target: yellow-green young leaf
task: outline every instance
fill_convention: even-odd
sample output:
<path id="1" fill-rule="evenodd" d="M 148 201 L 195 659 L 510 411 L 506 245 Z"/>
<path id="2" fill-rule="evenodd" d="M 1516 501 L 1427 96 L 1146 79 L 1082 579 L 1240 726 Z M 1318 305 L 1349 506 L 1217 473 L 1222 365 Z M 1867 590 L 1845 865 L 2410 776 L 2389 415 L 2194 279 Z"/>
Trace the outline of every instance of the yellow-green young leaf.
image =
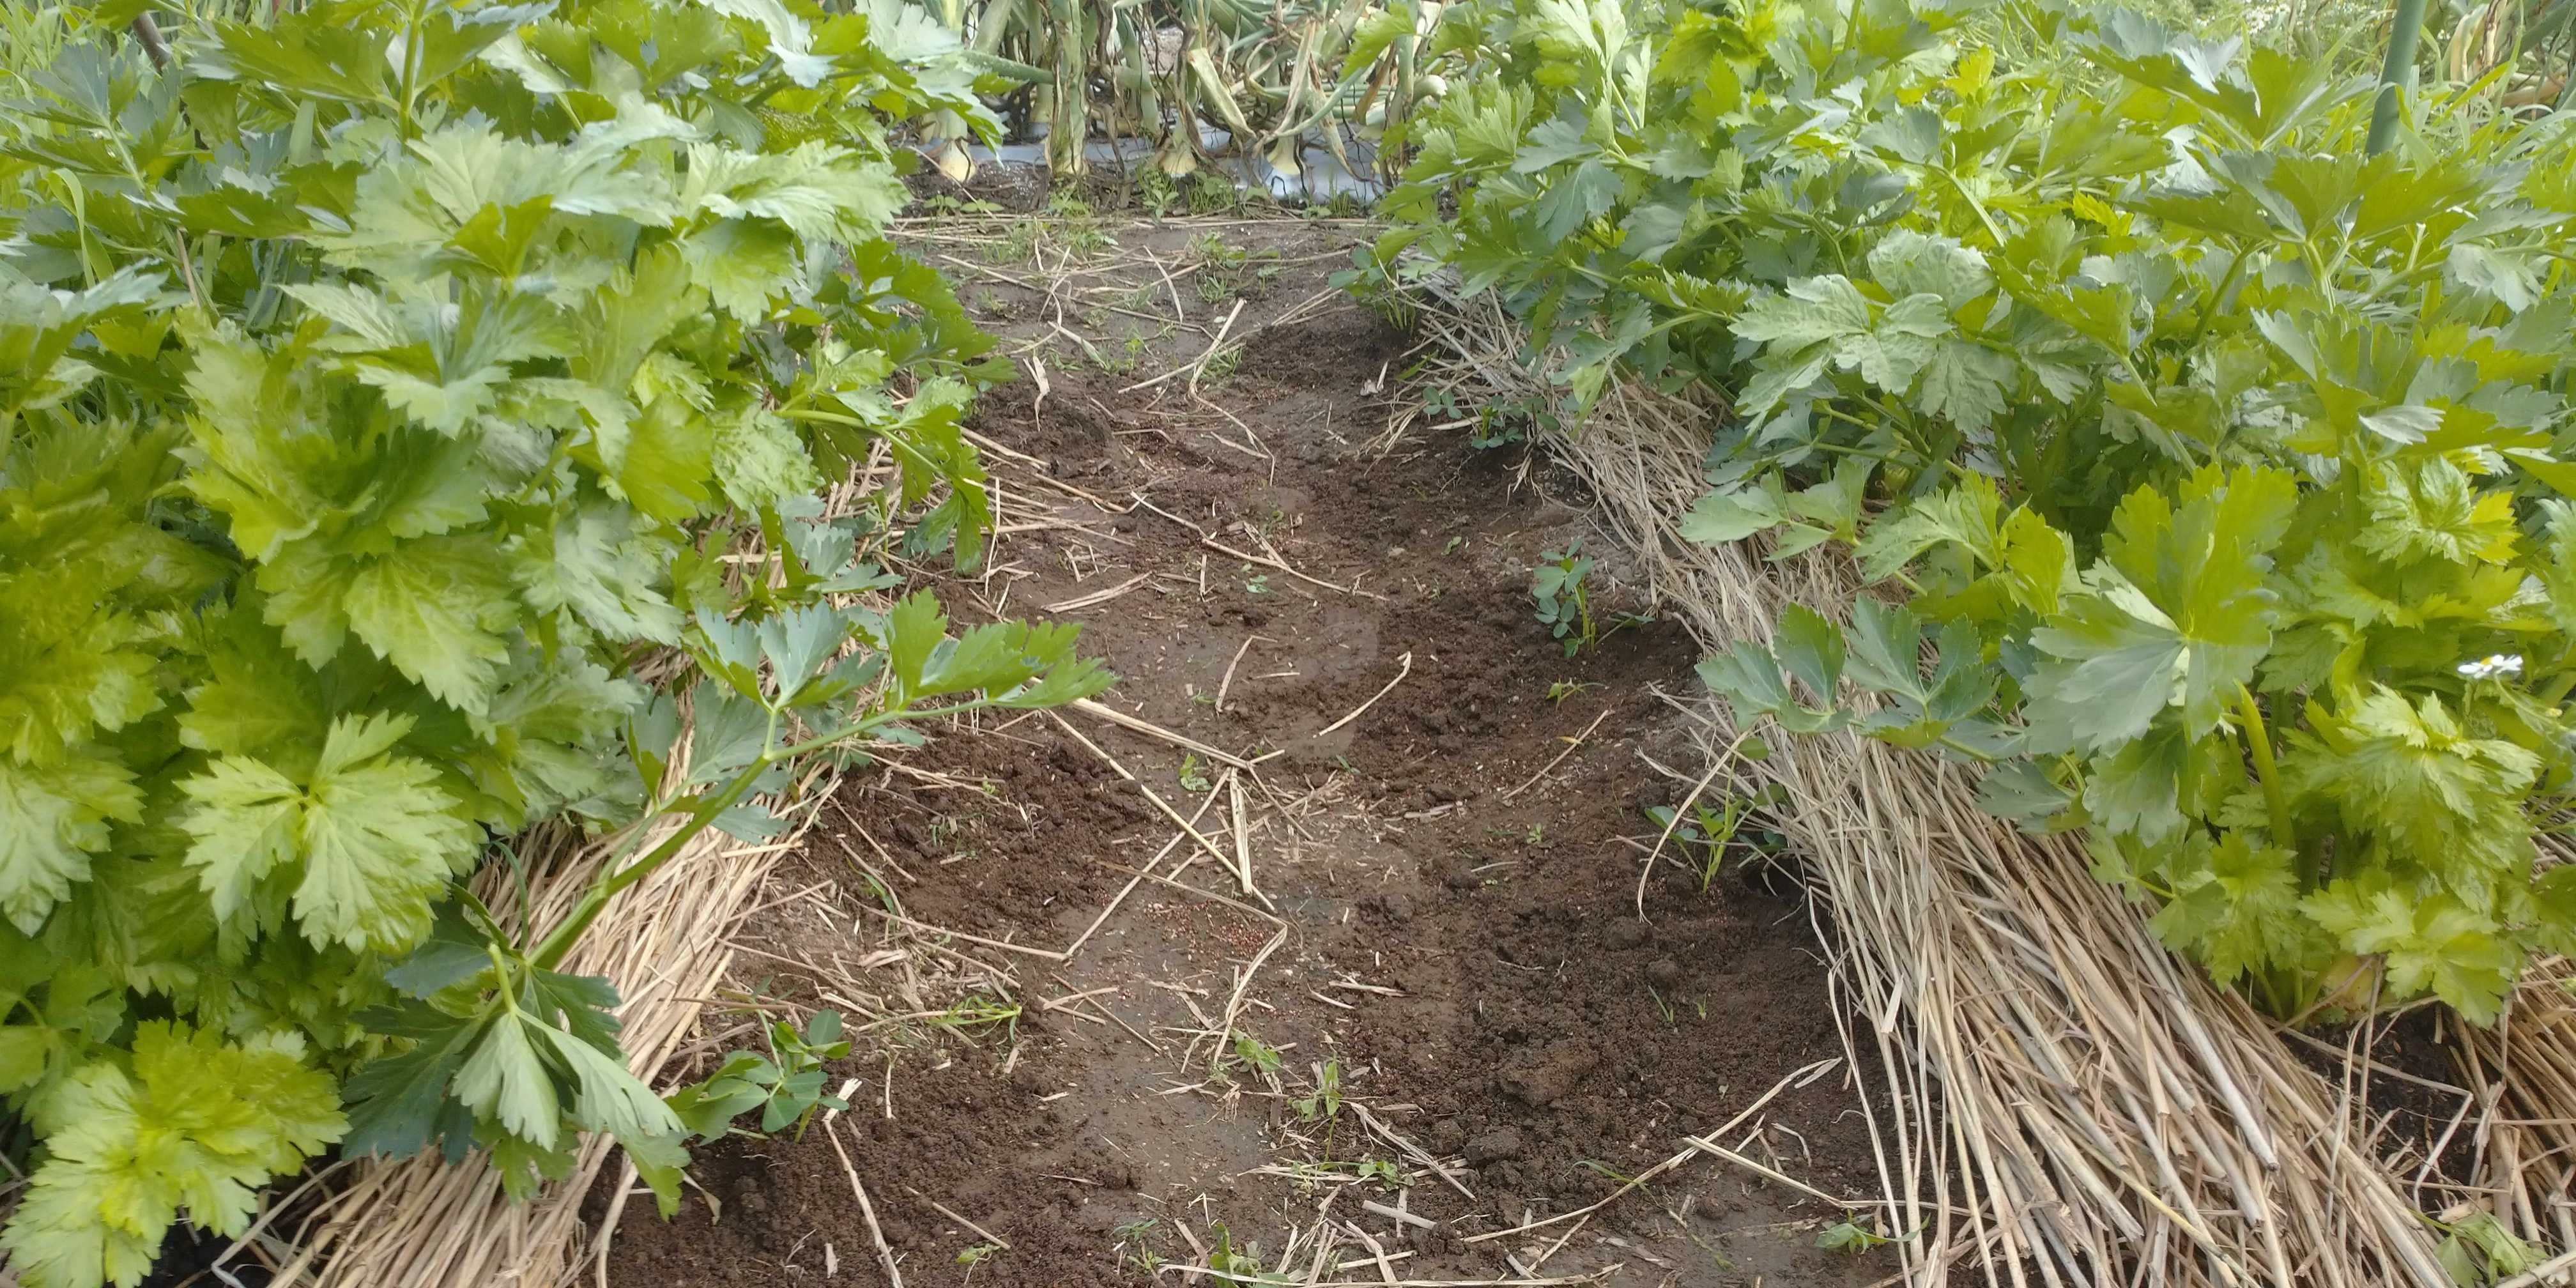
<path id="1" fill-rule="evenodd" d="M 27 765 L 0 756 L 0 915 L 29 935 L 35 934 L 57 903 L 70 895 L 74 884 L 89 879 L 92 855 L 108 848 L 111 821 L 141 822 L 143 795 L 125 765 L 76 753 L 51 765 Z"/>
<path id="2" fill-rule="evenodd" d="M 882 644 L 899 701 L 907 701 L 921 690 L 924 670 L 934 651 L 944 642 L 948 621 L 931 592 L 918 591 L 897 601 L 886 615 Z"/>
<path id="3" fill-rule="evenodd" d="M 1873 522 L 1856 549 L 1865 575 L 1873 582 L 1892 578 L 1926 550 L 1944 542 L 1960 545 L 1981 565 L 1990 569 L 2001 564 L 1999 526 L 2002 501 L 1994 483 L 1981 475 L 1969 475 L 1953 487 L 1928 495 Z"/>
<path id="4" fill-rule="evenodd" d="M 296 541 L 286 545 L 255 571 L 262 619 L 278 629 L 283 640 L 305 664 L 316 669 L 329 665 L 345 643 L 350 626 L 344 598 L 350 561 L 335 556 L 319 541 Z"/>
<path id="5" fill-rule="evenodd" d="M 1792 279 L 1783 294 L 1762 297 L 1748 304 L 1732 328 L 1738 338 L 1766 343 L 1784 351 L 1867 333 L 1871 322 L 1868 302 L 1848 279 L 1837 275 Z"/>
<path id="6" fill-rule="evenodd" d="M 1346 77 L 1372 64 L 1400 37 L 1414 32 L 1416 20 L 1410 6 L 1389 4 L 1372 8 L 1354 29 L 1341 69 L 1341 76 Z"/>
<path id="7" fill-rule="evenodd" d="M 275 630 L 262 621 L 255 606 L 237 606 L 209 625 L 206 658 L 208 679 L 188 692 L 188 710 L 178 717 L 181 739 L 187 746 L 209 752 L 246 756 L 278 755 L 282 764 L 315 753 L 328 724 L 318 677 L 286 648 Z"/>
<path id="8" fill-rule="evenodd" d="M 2007 408 L 2007 396 L 2016 386 L 2017 369 L 2012 357 L 1973 341 L 1952 337 L 1942 339 L 1923 368 L 1920 396 L 1924 410 L 1950 419 L 1960 430 L 1973 434 L 1986 430 Z"/>
<path id="9" fill-rule="evenodd" d="M 2188 770 L 2192 747 L 2176 728 L 2157 728 L 2091 763 L 2081 795 L 2088 813 L 2103 827 L 2150 843 L 2165 842 L 2181 829 L 2185 821 L 2179 805 L 2182 781 Z"/>
<path id="10" fill-rule="evenodd" d="M 1940 299 L 1946 309 L 1957 309 L 1994 290 L 1994 281 L 1982 252 L 1967 247 L 1952 237 L 1927 235 L 1913 230 L 1898 230 L 1881 239 L 1867 256 L 1871 274 L 1894 297 L 1928 294 Z"/>
<path id="11" fill-rule="evenodd" d="M 407 948 L 429 930 L 431 905 L 452 875 L 467 866 L 480 830 L 454 815 L 455 800 L 439 787 L 436 768 L 390 750 L 412 727 L 408 717 L 341 718 L 332 725 L 309 781 L 300 784 L 265 762 L 226 755 L 180 786 L 195 804 L 180 822 L 193 839 L 187 857 L 220 917 L 248 916 L 259 927 L 275 927 L 288 910 L 277 902 L 291 888 L 291 910 L 311 942 L 390 952 Z"/>
<path id="12" fill-rule="evenodd" d="M 976 626 L 935 652 L 926 664 L 918 691 L 922 695 L 974 692 L 998 694 L 1023 683 L 1054 662 L 1068 658 L 1079 627 L 1069 624 L 1031 624 L 1002 622 Z"/>
<path id="13" fill-rule="evenodd" d="M 155 662 L 150 652 L 134 647 L 145 623 L 116 608 L 105 560 L 84 560 L 80 563 L 0 574 L 0 651 L 0 754 L 27 760 L 50 759 L 99 730 L 114 731 L 158 708 L 161 700 L 150 685 Z"/>
<path id="14" fill-rule="evenodd" d="M 105 1280 L 128 1286 L 141 1283 L 159 1249 L 164 1231 L 184 1211 L 193 1224 L 222 1236 L 238 1236 L 257 1207 L 257 1188 L 324 1148 L 346 1129 L 330 1077 L 304 1066 L 297 1042 L 259 1037 L 235 1044 L 218 1033 L 164 1021 L 146 1021 L 135 1030 L 131 1072 L 105 1062 L 80 1068 L 43 1102 L 39 1117 L 51 1156 L 35 1172 L 0 1244 L 27 1288 L 93 1288 Z"/>
<path id="15" fill-rule="evenodd" d="M 2229 831 L 2213 846 L 2202 833 L 2192 833 L 2186 856 L 2173 863 L 2173 898 L 2149 922 L 2166 944 L 2199 960 L 2221 986 L 2231 985 L 2248 972 L 2303 962 L 2309 950 L 2309 924 L 2299 910 L 2299 885 L 2290 850 L 2252 846 L 2242 833 Z"/>
<path id="16" fill-rule="evenodd" d="M 2531 938 L 2546 950 L 2564 955 L 2576 955 L 2576 865 L 2562 864 L 2541 875 L 2532 886 L 2534 917 Z"/>
<path id="17" fill-rule="evenodd" d="M 785 419 L 756 408 L 748 408 L 717 421 L 711 461 L 713 472 L 726 496 L 737 505 L 752 510 L 774 508 L 788 500 L 820 491 L 823 481 L 801 437 Z"/>
<path id="18" fill-rule="evenodd" d="M 2122 500 L 2105 543 L 2105 558 L 2084 576 L 2084 586 L 2030 639 L 2045 657 L 2029 684 L 2028 720 L 2038 745 L 2108 751 L 2140 736 L 2167 706 L 2180 707 L 2186 733 L 2195 738 L 2215 726 L 2229 700 L 2266 653 L 2276 612 L 2264 579 L 2295 502 L 2295 486 L 2284 471 L 2254 469 L 2225 472 L 2212 465 L 2184 482 L 2178 506 L 2153 487 L 2141 487 Z"/>
<path id="19" fill-rule="evenodd" d="M 678 198 L 682 208 L 729 218 L 749 215 L 777 220 L 809 242 L 845 242 L 866 239 L 900 211 L 907 194 L 892 172 L 843 147 L 809 141 L 786 153 L 747 153 L 702 143 L 689 145 L 687 174 Z"/>
<path id="20" fill-rule="evenodd" d="M 2560 631 L 2576 636 L 2576 504 L 2563 500 L 2549 500 L 2541 503 L 2546 525 L 2548 556 L 2540 561 L 2540 574 L 2548 593 L 2552 619 Z"/>
<path id="21" fill-rule="evenodd" d="M 1782 614 L 1772 642 L 1780 664 L 1787 673 L 1803 682 L 1822 707 L 1831 707 L 1838 701 L 1840 676 L 1848 653 L 1839 627 L 1803 604 L 1791 604 Z"/>
<path id="22" fill-rule="evenodd" d="M 732 219 L 716 221 L 678 243 L 693 283 L 706 291 L 715 305 L 750 325 L 767 320 L 773 296 L 791 288 L 798 276 L 798 240 L 785 226 L 762 220 Z"/>
<path id="23" fill-rule="evenodd" d="M 2481 1026 L 2493 1023 L 2521 965 L 2521 954 L 2495 923 L 2452 896 L 2397 889 L 2375 874 L 2367 878 L 2339 880 L 2303 901 L 2306 912 L 2354 954 L 2382 956 L 2390 1002 L 2430 992 L 2459 1011 L 2463 1018 Z"/>
<path id="24" fill-rule="evenodd" d="M 2332 803 L 2351 829 L 2377 837 L 2479 903 L 2489 903 L 2499 882 L 2527 871 L 2531 863 L 2530 824 L 2522 805 L 2541 768 L 2539 756 L 2509 741 L 2473 736 L 2435 694 L 2412 703 L 2400 692 L 2381 685 L 2339 710 L 2311 704 L 2309 731 L 2293 732 L 2290 741 L 2297 754 L 2286 761 L 2283 774 L 2292 790 Z"/>
<path id="25" fill-rule="evenodd" d="M 312 534 L 323 517 L 333 512 L 352 471 L 351 459 L 326 425 L 315 422 L 322 368 L 307 352 L 268 353 L 227 325 L 190 331 L 191 442 L 204 459 L 183 481 L 188 491 L 227 519 L 232 542 L 254 561 L 269 561 L 288 542 Z"/>
<path id="26" fill-rule="evenodd" d="M 510 570 L 527 605 L 542 612 L 569 612 L 607 640 L 643 639 L 665 644 L 677 642 L 682 618 L 664 593 L 670 549 L 666 543 L 636 531 L 632 515 L 615 506 L 598 502 L 559 518 L 551 531 L 521 536 L 513 546 Z"/>
<path id="27" fill-rule="evenodd" d="M 707 485 L 712 475 L 716 424 L 680 396 L 666 395 L 652 401 L 630 424 L 623 462 L 611 478 L 615 490 L 646 516 L 671 523 L 699 515 L 713 499 Z"/>
<path id="28" fill-rule="evenodd" d="M 1788 521 L 1785 502 L 1774 485 L 1752 485 L 1709 491 L 1700 497 L 1680 523 L 1680 533 L 1685 539 L 1710 544 L 1729 544 Z"/>
<path id="29" fill-rule="evenodd" d="M 431 907 L 450 878 L 468 867 L 481 830 L 451 813 L 455 803 L 439 786 L 436 768 L 410 757 L 385 754 L 410 727 L 407 719 L 379 717 L 336 722 L 325 744 L 303 814 L 302 839 L 305 873 L 295 892 L 295 912 L 309 939 L 380 951 L 406 950 L 428 932 Z"/>
<path id="30" fill-rule="evenodd" d="M 444 701 L 467 712 L 480 712 L 490 695 L 498 669 L 509 659 L 505 632 L 511 627 L 513 611 L 507 560 L 484 539 L 460 535 L 409 542 L 391 554 L 365 562 L 348 581 L 344 608 L 354 633 L 374 651 Z"/>
<path id="31" fill-rule="evenodd" d="M 182 785 L 199 807 L 182 821 L 195 840 L 189 853 L 216 918 L 231 922 L 253 903 L 255 892 L 279 865 L 299 858 L 304 794 L 295 781 L 263 762 L 241 757 L 224 757 L 211 762 L 204 773 Z M 264 909 L 253 924 L 266 929 L 277 921 L 277 909 Z"/>
<path id="32" fill-rule="evenodd" d="M 692 285 L 680 249 L 665 243 L 639 252 L 632 267 L 614 271 L 607 286 L 593 293 L 577 328 L 581 343 L 567 362 L 575 378 L 623 397 L 634 395 L 639 370 L 671 332 L 706 308 L 706 294 Z M 621 452 L 603 452 L 591 465 L 607 473 L 619 468 Z"/>
<path id="33" fill-rule="evenodd" d="M 2372 521 L 2359 530 L 2356 543 L 2364 550 L 2397 564 L 2432 558 L 2455 563 L 2511 561 L 2519 533 L 2510 490 L 2474 491 L 2467 476 L 2445 459 L 2437 457 L 2410 468 L 2395 465 L 2379 467 L 2367 496 Z"/>

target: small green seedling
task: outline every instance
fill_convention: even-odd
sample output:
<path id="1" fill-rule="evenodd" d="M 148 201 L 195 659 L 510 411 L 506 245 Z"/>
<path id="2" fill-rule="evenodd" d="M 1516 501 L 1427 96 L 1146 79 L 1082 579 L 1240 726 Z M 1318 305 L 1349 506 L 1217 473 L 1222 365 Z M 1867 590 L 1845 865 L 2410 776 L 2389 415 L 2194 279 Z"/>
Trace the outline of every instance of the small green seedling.
<path id="1" fill-rule="evenodd" d="M 975 1267 L 1002 1249 L 1002 1245 L 995 1243 L 985 1243 L 971 1246 L 959 1252 L 956 1259 L 957 1263 L 966 1267 L 965 1281 L 971 1283 L 972 1275 Z"/>
<path id="2" fill-rule="evenodd" d="M 1535 848 L 1542 847 L 1545 843 L 1544 823 L 1533 823 L 1521 839 L 1524 847 Z"/>
<path id="3" fill-rule="evenodd" d="M 1247 593 L 1257 595 L 1270 593 L 1267 574 L 1256 574 L 1248 577 L 1245 588 Z"/>
<path id="4" fill-rule="evenodd" d="M 1149 1242 L 1158 1230 L 1161 1219 L 1148 1216 L 1121 1223 L 1112 1228 L 1118 1247 L 1117 1263 L 1122 1267 L 1131 1265 L 1149 1276 L 1155 1274 L 1163 1263 L 1163 1258 L 1149 1247 Z"/>
<path id="5" fill-rule="evenodd" d="M 1342 1105 L 1338 1060 L 1332 1060 L 1321 1066 L 1317 1086 L 1313 1094 L 1290 1101 L 1303 1120 L 1310 1123 L 1336 1118 Z"/>
<path id="6" fill-rule="evenodd" d="M 1140 172 L 1135 185 L 1135 200 L 1156 220 L 1164 219 L 1184 198 L 1172 177 L 1162 172 L 1159 167 L 1145 167 Z"/>
<path id="7" fill-rule="evenodd" d="M 1369 1159 L 1357 1164 L 1356 1173 L 1362 1180 L 1372 1180 L 1390 1189 L 1402 1188 L 1409 1183 L 1409 1179 L 1393 1162 L 1383 1159 Z"/>
<path id="8" fill-rule="evenodd" d="M 711 1138 L 722 1134 L 732 1119 L 756 1109 L 760 1111 L 759 1132 L 772 1135 L 793 1122 L 799 1138 L 818 1109 L 847 1109 L 846 1101 L 823 1093 L 826 1063 L 846 1057 L 851 1046 L 843 1036 L 843 1019 L 836 1010 L 816 1011 L 802 1035 L 787 1021 L 772 1021 L 766 1032 L 769 1055 L 748 1051 L 733 1051 L 707 1081 L 675 1091 L 667 1103 L 695 1135 Z"/>
<path id="9" fill-rule="evenodd" d="M 1645 812 L 1658 828 L 1666 830 L 1686 853 L 1696 852 L 1696 868 L 1699 873 L 1699 891 L 1704 894 L 1710 887 L 1721 866 L 1727 846 L 1734 841 L 1753 804 L 1748 798 L 1730 798 L 1722 810 L 1713 810 L 1704 802 L 1692 801 L 1693 819 L 1675 824 L 1675 810 L 1667 806 L 1648 807 Z"/>
<path id="10" fill-rule="evenodd" d="M 1192 753 L 1186 755 L 1178 771 L 1178 780 L 1180 787 L 1193 792 L 1205 792 L 1211 790 L 1212 786 L 1198 757 Z"/>
<path id="11" fill-rule="evenodd" d="M 1586 689 L 1605 686 L 1596 682 L 1579 682 L 1571 680 L 1564 680 L 1551 683 L 1547 692 L 1548 699 L 1553 703 L 1559 704 Z"/>
<path id="12" fill-rule="evenodd" d="M 1233 1246 L 1225 1223 L 1217 1222 L 1210 1229 L 1214 1245 L 1208 1253 L 1208 1268 L 1216 1277 L 1240 1284 L 1281 1285 L 1293 1282 L 1283 1275 L 1265 1270 L 1261 1261 L 1259 1243 L 1247 1242 L 1239 1251 Z"/>
<path id="13" fill-rule="evenodd" d="M 1219 1071 L 1228 1063 L 1237 1064 L 1265 1078 L 1275 1077 L 1280 1066 L 1280 1053 L 1249 1034 L 1238 1031 L 1233 1035 L 1231 1061 L 1220 1056 Z"/>
<path id="14" fill-rule="evenodd" d="M 1203 170 L 1195 176 L 1187 194 L 1188 207 L 1191 213 L 1204 215 L 1235 209 L 1243 204 L 1245 194 L 1231 181 L 1219 174 Z"/>
<path id="15" fill-rule="evenodd" d="M 1673 1003 L 1669 1001 L 1650 983 L 1647 990 L 1660 1017 L 1667 1027 L 1675 1026 L 1678 1022 L 1678 1012 Z"/>
<path id="16" fill-rule="evenodd" d="M 1579 538 L 1568 542 L 1563 551 L 1542 551 L 1542 562 L 1533 569 L 1531 589 L 1536 605 L 1536 618 L 1551 629 L 1551 637 L 1563 642 L 1565 655 L 1570 658 L 1597 645 L 1597 626 L 1590 608 L 1586 580 L 1595 562 L 1580 554 L 1582 542 Z"/>
<path id="17" fill-rule="evenodd" d="M 961 1038 L 971 1038 L 973 1029 L 1001 1024 L 1007 1034 L 1016 1034 L 1016 1020 L 1023 1014 L 1020 1006 L 991 1000 L 975 993 L 926 1020 L 931 1026 Z"/>
<path id="18" fill-rule="evenodd" d="M 1882 1245 L 1911 1239 L 1913 1234 L 1889 1237 L 1849 1219 L 1825 1227 L 1818 1235 L 1815 1246 L 1825 1249 L 1847 1251 L 1857 1255 Z"/>
<path id="19" fill-rule="evenodd" d="M 1338 1060 L 1331 1060 L 1317 1068 L 1317 1083 L 1313 1094 L 1290 1101 L 1305 1123 L 1323 1122 L 1326 1128 L 1322 1151 L 1323 1158 L 1329 1163 L 1332 1158 L 1342 1100 Z"/>

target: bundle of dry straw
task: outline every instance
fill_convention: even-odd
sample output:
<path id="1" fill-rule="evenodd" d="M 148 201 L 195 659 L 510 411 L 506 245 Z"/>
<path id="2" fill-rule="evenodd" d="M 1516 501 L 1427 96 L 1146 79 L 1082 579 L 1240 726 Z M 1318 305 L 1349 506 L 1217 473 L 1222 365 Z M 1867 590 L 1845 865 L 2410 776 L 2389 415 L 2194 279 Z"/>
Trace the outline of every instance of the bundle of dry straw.
<path id="1" fill-rule="evenodd" d="M 1898 1236 L 1908 1284 L 1948 1284 L 1954 1265 L 1977 1266 L 1988 1284 L 2451 1288 L 2433 1215 L 2490 1211 L 2510 1229 L 2556 1250 L 2576 1247 L 2567 1195 L 2576 1142 L 2576 1038 L 2563 961 L 2537 971 L 2505 1027 L 2452 1037 L 2468 1086 L 2392 1071 L 2367 1059 L 2369 1025 L 2311 1068 L 2281 1029 L 2158 944 L 2137 909 L 2091 876 L 2078 844 L 2024 836 L 1975 808 L 1973 775 L 1929 757 L 1853 736 L 1776 738 L 1760 763 L 1727 757 L 1739 739 L 1722 704 L 1696 694 L 1683 704 L 1706 722 L 1707 785 L 1749 792 L 1777 782 L 1793 802 L 1773 819 L 1808 862 L 1854 1070 L 1875 1066 L 1883 1083 L 1867 1096 L 1883 1186 L 1882 1232 Z M 1612 389 L 1584 425 L 1545 444 L 1593 487 L 1601 517 L 1639 560 L 1659 604 L 1679 614 L 1704 646 L 1767 637 L 1790 602 L 1841 617 L 1861 588 L 1848 559 L 1826 549 L 1774 562 L 1747 543 L 1715 548 L 1682 539 L 1676 525 L 1702 491 L 1711 412 L 1685 400 L 1629 386 Z M 1516 357 L 1525 333 L 1491 300 L 1434 285 L 1417 294 L 1432 380 L 1477 400 L 1548 392 Z M 2442 1178 L 2426 1157 L 2449 1145 L 2399 1139 L 2372 1109 L 2371 1081 L 2393 1077 L 2434 1092 L 2478 1146 L 2475 1176 Z M 2569 1257 L 2507 1273 L 2514 1286 L 2558 1281 Z"/>

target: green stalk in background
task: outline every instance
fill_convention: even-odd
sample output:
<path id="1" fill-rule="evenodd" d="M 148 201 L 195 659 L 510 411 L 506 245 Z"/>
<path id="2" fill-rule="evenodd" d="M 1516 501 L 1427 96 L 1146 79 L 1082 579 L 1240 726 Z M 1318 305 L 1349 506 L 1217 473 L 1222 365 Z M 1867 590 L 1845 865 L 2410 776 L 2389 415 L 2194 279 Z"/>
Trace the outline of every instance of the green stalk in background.
<path id="1" fill-rule="evenodd" d="M 2424 0 L 2397 0 L 2389 46 L 2366 143 L 2366 154 L 2376 155 L 2386 150 L 2393 139 L 2397 124 L 2401 92 L 2413 70 L 2423 24 Z"/>
<path id="2" fill-rule="evenodd" d="M 1050 168 L 1058 176 L 1080 175 L 1087 170 L 1086 144 L 1089 120 L 1089 46 L 1082 0 L 1048 0 L 1048 13 L 1055 46 L 1053 104 L 1046 147 Z"/>

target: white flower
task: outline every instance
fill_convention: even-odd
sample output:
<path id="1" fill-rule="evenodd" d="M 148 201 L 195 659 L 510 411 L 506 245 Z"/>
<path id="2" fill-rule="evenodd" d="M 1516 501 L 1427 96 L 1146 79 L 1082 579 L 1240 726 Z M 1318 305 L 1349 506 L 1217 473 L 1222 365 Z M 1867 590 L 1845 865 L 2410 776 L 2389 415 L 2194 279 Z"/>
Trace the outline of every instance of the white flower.
<path id="1" fill-rule="evenodd" d="M 2456 669 L 2462 677 L 2473 680 L 2490 678 L 2502 675 L 2518 675 L 2523 671 L 2524 659 L 2519 655 L 2495 654 L 2477 660 L 2460 664 Z"/>

